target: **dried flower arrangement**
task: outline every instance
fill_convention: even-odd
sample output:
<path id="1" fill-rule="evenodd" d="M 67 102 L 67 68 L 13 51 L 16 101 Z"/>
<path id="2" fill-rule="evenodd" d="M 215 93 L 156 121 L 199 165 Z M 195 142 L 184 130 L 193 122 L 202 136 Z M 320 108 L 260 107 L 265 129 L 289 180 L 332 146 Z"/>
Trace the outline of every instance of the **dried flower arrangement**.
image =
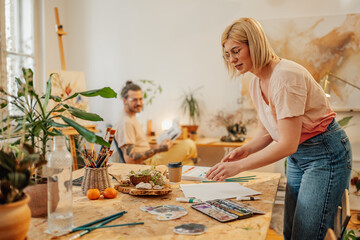
<path id="1" fill-rule="evenodd" d="M 240 110 L 234 113 L 227 113 L 223 111 L 218 111 L 210 121 L 210 126 L 211 128 L 218 127 L 223 127 L 227 130 L 228 134 L 227 136 L 223 136 L 221 137 L 221 141 L 232 142 L 242 142 L 245 140 L 245 136 L 247 132 L 247 130 L 246 126 L 253 124 L 257 122 L 257 120 L 253 118 L 247 119 L 246 121 L 242 120 L 244 119 L 243 115 L 240 111 Z"/>

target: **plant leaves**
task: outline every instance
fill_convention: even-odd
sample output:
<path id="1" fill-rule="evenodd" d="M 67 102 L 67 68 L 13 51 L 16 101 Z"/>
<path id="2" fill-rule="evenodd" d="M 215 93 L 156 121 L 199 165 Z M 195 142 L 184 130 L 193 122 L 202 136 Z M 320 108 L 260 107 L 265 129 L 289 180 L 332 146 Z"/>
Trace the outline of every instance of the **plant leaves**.
<path id="1" fill-rule="evenodd" d="M 103 121 L 103 119 L 98 115 L 93 113 L 89 113 L 80 109 L 69 106 L 68 107 L 68 111 L 74 116 L 81 119 L 92 121 Z"/>
<path id="2" fill-rule="evenodd" d="M 338 121 L 338 124 L 342 127 L 346 126 L 353 117 L 354 116 L 348 116 L 350 117 L 345 117 Z"/>
<path id="3" fill-rule="evenodd" d="M 43 112 L 46 112 L 47 107 L 51 94 L 51 82 L 53 74 L 50 74 L 50 76 L 47 82 L 46 89 L 45 98 L 43 104 Z"/>
<path id="4" fill-rule="evenodd" d="M 87 97 L 91 97 L 100 96 L 104 98 L 115 98 L 117 97 L 117 93 L 114 90 L 109 87 L 105 87 L 101 89 L 92 90 L 81 92 L 77 92 L 72 95 L 64 100 L 62 101 L 65 101 L 73 98 L 79 95 L 79 94 Z"/>
<path id="5" fill-rule="evenodd" d="M 11 185 L 15 188 L 16 188 L 20 190 L 26 187 L 28 183 L 29 179 L 30 178 L 27 178 L 26 174 L 22 172 L 13 172 L 8 174 Z"/>
<path id="6" fill-rule="evenodd" d="M 3 100 L 3 101 L 0 105 L 0 109 L 1 109 L 5 108 L 8 104 L 8 101 Z"/>
<path id="7" fill-rule="evenodd" d="M 101 137 L 100 136 L 96 136 L 96 142 L 94 142 L 100 145 L 110 147 L 110 144 Z"/>
<path id="8" fill-rule="evenodd" d="M 65 127 L 69 127 L 69 125 L 58 123 L 54 121 L 50 120 L 48 121 L 49 125 L 50 125 L 54 127 L 61 128 Z"/>
<path id="9" fill-rule="evenodd" d="M 16 160 L 15 156 L 12 152 L 8 153 L 6 153 L 2 150 L 0 150 L 0 166 L 7 170 L 11 172 L 11 171 L 15 171 L 16 167 Z"/>
<path id="10" fill-rule="evenodd" d="M 96 135 L 92 132 L 74 121 L 70 119 L 63 116 L 60 116 L 62 120 L 71 126 L 81 135 L 89 142 L 93 143 L 96 142 Z"/>
<path id="11" fill-rule="evenodd" d="M 20 172 L 22 172 L 29 168 L 36 162 L 40 159 L 40 154 L 38 153 L 33 153 L 35 154 L 26 155 L 22 161 L 20 161 L 18 168 L 17 166 L 17 171 Z"/>
<path id="12" fill-rule="evenodd" d="M 50 99 L 54 100 L 56 102 L 61 102 L 62 98 L 61 100 L 61 97 L 52 95 L 50 95 Z"/>

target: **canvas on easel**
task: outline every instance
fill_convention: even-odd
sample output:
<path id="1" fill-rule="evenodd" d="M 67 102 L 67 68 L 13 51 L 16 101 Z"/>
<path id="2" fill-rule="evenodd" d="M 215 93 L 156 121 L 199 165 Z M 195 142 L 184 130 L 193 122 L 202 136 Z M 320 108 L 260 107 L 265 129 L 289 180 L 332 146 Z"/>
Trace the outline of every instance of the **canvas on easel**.
<path id="1" fill-rule="evenodd" d="M 50 71 L 48 75 L 53 74 L 51 82 L 52 91 L 52 95 L 61 97 L 62 99 L 66 99 L 72 95 L 76 92 L 87 91 L 85 77 L 83 72 L 73 71 L 55 70 L 57 71 Z M 89 110 L 89 106 L 88 99 L 79 94 L 77 97 L 68 100 L 64 103 L 69 105 L 88 112 Z M 76 118 L 67 113 L 68 114 L 63 115 L 72 119 L 78 123 L 82 125 L 91 124 L 91 122 L 84 120 Z M 51 102 L 52 104 L 48 106 L 51 108 L 55 106 L 55 102 Z"/>

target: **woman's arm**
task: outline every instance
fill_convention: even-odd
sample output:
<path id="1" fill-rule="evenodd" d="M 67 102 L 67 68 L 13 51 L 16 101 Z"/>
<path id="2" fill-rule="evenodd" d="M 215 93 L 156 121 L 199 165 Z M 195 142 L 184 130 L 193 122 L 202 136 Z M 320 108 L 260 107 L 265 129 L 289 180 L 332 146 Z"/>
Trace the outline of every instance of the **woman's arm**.
<path id="1" fill-rule="evenodd" d="M 240 161 L 230 162 L 221 162 L 212 167 L 207 174 L 207 178 L 212 179 L 218 181 L 222 181 L 229 177 L 233 176 L 243 171 L 249 170 L 261 167 L 275 162 L 296 152 L 299 142 L 301 134 L 302 122 L 301 117 L 299 116 L 297 117 L 287 118 L 278 120 L 278 127 L 280 138 L 279 142 L 274 142 L 261 150 L 252 154 L 245 158 Z"/>

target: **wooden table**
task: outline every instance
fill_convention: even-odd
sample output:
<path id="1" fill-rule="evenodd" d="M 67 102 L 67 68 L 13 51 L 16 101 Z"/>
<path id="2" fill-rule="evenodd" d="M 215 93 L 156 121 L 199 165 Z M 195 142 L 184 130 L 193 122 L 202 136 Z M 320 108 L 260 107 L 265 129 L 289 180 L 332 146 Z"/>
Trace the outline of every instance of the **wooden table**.
<path id="1" fill-rule="evenodd" d="M 69 136 L 69 139 L 70 151 L 72 155 L 73 163 L 73 170 L 77 170 L 78 168 L 77 158 L 75 142 L 75 136 L 80 134 L 72 127 L 68 127 L 64 128 L 60 128 L 57 130 L 60 130 L 64 135 Z M 93 132 L 99 132 L 99 131 L 96 127 L 96 125 L 86 125 L 82 127 L 84 127 L 89 130 Z"/>
<path id="2" fill-rule="evenodd" d="M 242 146 L 250 141 L 250 139 L 248 138 L 243 142 L 224 142 L 220 141 L 220 138 L 216 138 L 212 137 L 213 138 L 207 137 L 205 138 L 198 138 L 195 140 L 194 141 L 196 145 L 196 146 L 205 147 L 219 147 L 234 148 Z M 154 136 L 149 136 L 148 138 L 148 142 L 151 144 L 156 144 L 156 137 Z M 175 144 L 177 140 L 175 140 Z"/>
<path id="3" fill-rule="evenodd" d="M 274 202 L 280 177 L 280 173 L 274 173 L 242 172 L 239 176 L 257 175 L 255 179 L 243 184 L 244 185 L 258 191 L 262 192 L 261 200 L 248 202 L 253 207 L 254 207 L 267 213 L 264 215 L 258 215 L 247 219 L 239 220 L 227 223 L 221 223 L 195 210 L 190 207 L 191 203 L 182 203 L 175 201 L 176 197 L 182 197 L 184 196 L 178 184 L 172 185 L 173 191 L 167 195 L 154 197 L 131 196 L 127 194 L 119 193 L 115 199 L 109 199 L 89 200 L 81 192 L 79 187 L 73 187 L 74 226 L 79 226 L 115 213 L 122 211 L 128 211 L 122 217 L 113 221 L 109 224 L 118 224 L 144 221 L 144 225 L 97 229 L 88 234 L 84 235 L 81 239 L 154 239 L 207 239 L 240 239 L 253 240 L 265 239 L 269 228 L 272 212 Z M 188 211 L 187 215 L 175 220 L 165 221 L 160 221 L 155 218 L 157 217 L 139 209 L 143 206 L 156 206 L 162 204 L 183 206 Z M 28 236 L 28 240 L 46 239 L 50 239 L 51 236 L 43 232 L 47 229 L 47 222 L 46 218 L 32 218 Z M 173 232 L 173 227 L 186 223 L 199 223 L 204 224 L 207 228 L 207 233 L 198 236 L 178 235 Z M 109 173 L 118 174 L 124 176 L 131 170 L 137 170 L 147 168 L 150 166 L 141 165 L 123 164 L 118 163 L 112 165 L 109 169 Z M 83 174 L 83 169 L 73 172 L 73 178 L 77 178 Z M 58 239 L 68 239 L 76 233 L 72 233 Z M 194 183 L 189 181 L 183 181 L 180 183 Z"/>

